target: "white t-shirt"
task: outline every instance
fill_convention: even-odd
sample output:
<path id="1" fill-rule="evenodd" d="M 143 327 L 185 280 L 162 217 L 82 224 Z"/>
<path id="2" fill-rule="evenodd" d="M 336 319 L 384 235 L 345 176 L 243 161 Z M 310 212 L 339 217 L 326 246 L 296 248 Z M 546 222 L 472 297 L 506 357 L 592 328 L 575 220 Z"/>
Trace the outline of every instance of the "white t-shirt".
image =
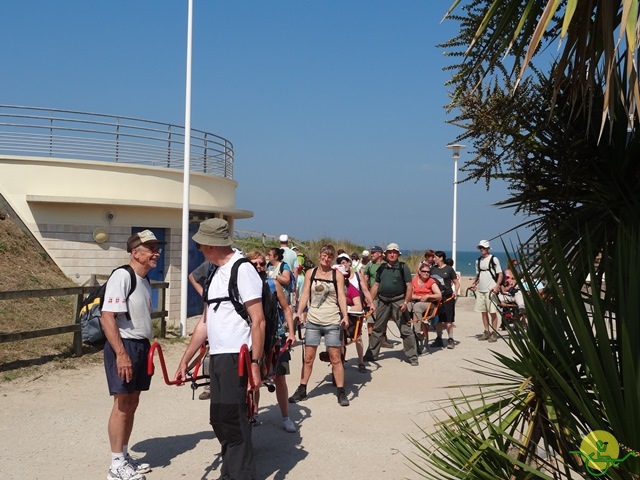
<path id="1" fill-rule="evenodd" d="M 126 302 L 126 295 L 130 290 L 131 277 L 128 271 L 124 269 L 117 269 L 111 276 L 107 283 L 102 310 L 115 313 L 120 335 L 122 339 L 152 339 L 152 328 L 151 313 L 153 309 L 151 298 L 151 288 L 149 282 L 136 274 L 136 288 Z M 126 312 L 129 312 L 131 320 L 127 319 Z"/>
<path id="2" fill-rule="evenodd" d="M 493 267 L 491 270 L 495 269 L 495 273 L 498 274 L 502 272 L 502 269 L 498 258 L 492 255 L 488 255 L 487 257 L 480 259 L 479 265 L 480 269 L 479 274 L 477 288 L 477 292 L 488 292 L 496 286 L 496 282 L 492 276 L 492 271 L 490 271 L 490 264 L 493 263 Z M 476 270 L 478 270 L 478 264 L 476 261 Z M 493 261 L 490 260 L 493 256 Z"/>
<path id="3" fill-rule="evenodd" d="M 211 355 L 226 353 L 239 353 L 241 346 L 246 343 L 251 351 L 252 346 L 251 337 L 251 329 L 247 321 L 237 313 L 232 301 L 224 301 L 219 304 L 217 311 L 214 311 L 215 303 L 209 304 L 206 313 L 206 322 Z M 248 262 L 240 265 L 237 280 L 240 301 L 244 303 L 262 297 L 262 281 L 253 265 Z M 232 265 L 244 257 L 236 251 L 229 261 L 224 265 L 218 268 L 211 281 L 207 295 L 208 299 L 228 297 L 228 285 L 230 280 Z"/>

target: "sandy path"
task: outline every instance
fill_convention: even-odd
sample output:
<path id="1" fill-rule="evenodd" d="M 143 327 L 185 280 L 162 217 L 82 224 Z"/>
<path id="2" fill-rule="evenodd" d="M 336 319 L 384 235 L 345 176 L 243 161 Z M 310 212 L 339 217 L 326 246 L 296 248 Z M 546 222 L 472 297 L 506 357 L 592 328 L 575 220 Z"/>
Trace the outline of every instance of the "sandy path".
<path id="1" fill-rule="evenodd" d="M 412 367 L 405 363 L 399 342 L 392 350 L 382 350 L 382 359 L 365 374 L 358 373 L 354 347 L 349 347 L 346 380 L 351 407 L 338 407 L 331 382 L 329 365 L 317 360 L 309 387 L 310 398 L 291 408 L 291 417 L 300 428 L 297 434 L 284 433 L 274 395 L 263 389 L 260 414 L 261 425 L 253 429 L 259 479 L 324 479 L 328 478 L 375 479 L 419 478 L 410 468 L 404 455 L 414 458 L 415 452 L 405 435 L 420 436 L 419 426 L 430 429 L 434 423 L 429 411 L 437 405 L 433 402 L 455 392 L 442 387 L 477 381 L 464 359 L 490 359 L 489 348 L 505 353 L 509 350 L 504 342 L 489 344 L 477 341 L 475 337 L 481 331 L 479 315 L 473 312 L 473 298 L 459 298 L 457 310 L 456 349 L 438 350 L 420 357 L 420 367 Z M 40 378 L 19 380 L 0 386 L 0 480 L 42 479 L 105 479 L 110 456 L 105 427 L 111 404 L 101 364 L 76 370 L 57 370 Z M 208 423 L 208 402 L 191 399 L 191 389 L 166 386 L 162 381 L 159 364 L 156 359 L 157 372 L 150 391 L 142 395 L 132 439 L 133 453 L 154 467 L 146 477 L 151 480 L 200 479 L 218 479 L 219 446 Z M 301 346 L 295 346 L 289 382 L 290 394 L 296 388 L 301 364 Z M 169 373 L 173 373 L 185 345 L 164 346 Z"/>

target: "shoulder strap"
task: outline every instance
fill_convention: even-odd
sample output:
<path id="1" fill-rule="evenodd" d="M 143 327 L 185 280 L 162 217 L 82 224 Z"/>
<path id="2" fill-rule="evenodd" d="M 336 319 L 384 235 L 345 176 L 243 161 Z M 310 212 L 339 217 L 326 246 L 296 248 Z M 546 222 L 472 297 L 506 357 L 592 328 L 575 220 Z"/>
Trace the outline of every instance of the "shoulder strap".
<path id="1" fill-rule="evenodd" d="M 228 287 L 228 296 L 211 299 L 206 298 L 208 291 L 208 287 L 205 293 L 205 301 L 207 305 L 214 304 L 214 312 L 216 312 L 222 302 L 227 301 L 231 301 L 237 313 L 250 325 L 251 321 L 247 311 L 243 303 L 239 301 L 239 293 L 237 283 L 238 270 L 241 264 L 249 262 L 251 261 L 246 258 L 240 258 L 232 265 Z M 216 268 L 209 277 L 212 278 L 218 268 Z"/>
<path id="2" fill-rule="evenodd" d="M 130 288 L 125 297 L 125 301 L 127 302 L 127 311 L 124 313 L 128 321 L 131 321 L 131 317 L 129 312 L 128 301 L 131 295 L 137 287 L 137 280 L 135 272 L 129 263 L 116 268 L 112 271 L 110 277 L 116 271 L 121 269 L 125 270 L 129 273 L 130 277 Z M 104 300 L 104 292 L 101 298 L 101 304 Z M 147 279 L 148 281 L 148 277 L 144 277 Z"/>
<path id="3" fill-rule="evenodd" d="M 314 281 L 316 276 L 317 267 L 314 267 L 312 270 L 310 279 L 310 283 L 311 285 Z"/>

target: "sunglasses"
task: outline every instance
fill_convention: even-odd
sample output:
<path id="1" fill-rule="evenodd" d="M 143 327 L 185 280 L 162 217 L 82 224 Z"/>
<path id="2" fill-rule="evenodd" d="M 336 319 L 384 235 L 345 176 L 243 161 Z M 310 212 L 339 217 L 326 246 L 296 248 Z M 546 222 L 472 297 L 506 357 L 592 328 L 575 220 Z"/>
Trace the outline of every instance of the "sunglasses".
<path id="1" fill-rule="evenodd" d="M 262 261 L 263 262 L 257 261 L 259 262 L 252 262 L 255 266 L 259 266 L 262 267 L 266 266 L 266 262 Z"/>
<path id="2" fill-rule="evenodd" d="M 420 270 L 420 273 L 430 273 L 430 271 L 428 270 Z"/>

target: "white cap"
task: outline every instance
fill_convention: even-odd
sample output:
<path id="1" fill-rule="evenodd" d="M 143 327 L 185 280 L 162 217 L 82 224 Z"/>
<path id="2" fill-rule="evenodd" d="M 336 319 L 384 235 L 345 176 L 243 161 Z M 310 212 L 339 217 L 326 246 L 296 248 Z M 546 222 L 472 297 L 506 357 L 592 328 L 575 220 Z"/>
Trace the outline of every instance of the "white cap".
<path id="1" fill-rule="evenodd" d="M 287 243 L 289 239 L 288 235 L 284 234 L 281 234 L 279 238 L 280 243 Z"/>
<path id="2" fill-rule="evenodd" d="M 370 256 L 370 252 L 367 250 L 363 250 L 361 256 L 364 257 L 368 257 Z"/>
<path id="3" fill-rule="evenodd" d="M 485 240 L 481 240 L 478 244 L 477 247 L 481 247 L 489 249 L 491 248 L 489 241 Z"/>

